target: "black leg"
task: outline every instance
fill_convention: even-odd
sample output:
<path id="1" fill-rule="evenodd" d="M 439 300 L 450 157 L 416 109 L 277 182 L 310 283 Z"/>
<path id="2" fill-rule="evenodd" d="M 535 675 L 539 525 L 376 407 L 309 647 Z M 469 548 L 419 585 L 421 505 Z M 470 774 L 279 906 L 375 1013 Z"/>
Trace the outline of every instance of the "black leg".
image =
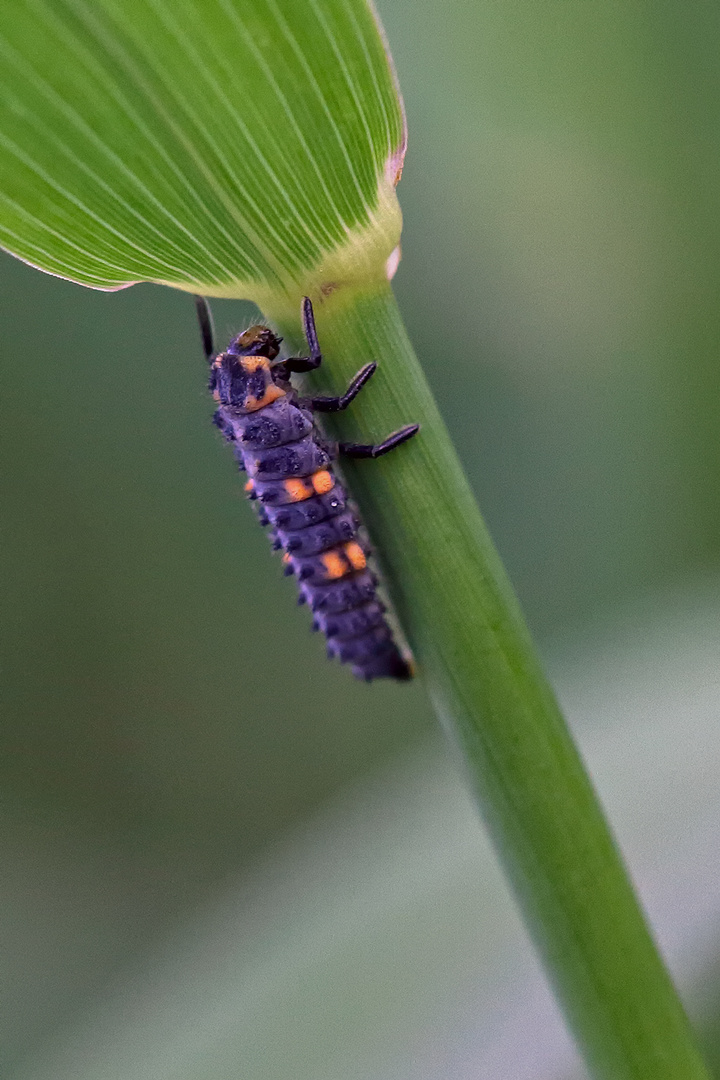
<path id="1" fill-rule="evenodd" d="M 307 404 L 311 409 L 322 412 L 334 412 L 344 410 L 350 404 L 377 369 L 377 364 L 373 362 L 364 366 L 355 376 L 344 395 L 336 397 L 323 396 L 307 399 Z"/>
<path id="2" fill-rule="evenodd" d="M 302 306 L 302 316 L 304 332 L 307 340 L 310 355 L 306 357 L 291 357 L 279 362 L 277 367 L 282 366 L 287 373 L 304 373 L 317 369 L 322 361 L 322 355 L 319 346 L 315 324 L 312 304 L 309 298 L 305 296 Z"/>
<path id="3" fill-rule="evenodd" d="M 351 458 L 376 458 L 389 452 L 407 440 L 411 438 L 418 432 L 420 424 L 413 424 L 405 427 L 391 434 L 381 443 L 376 445 L 370 444 L 342 443 L 338 445 L 339 452 Z"/>
<path id="4" fill-rule="evenodd" d="M 209 307 L 205 298 L 199 295 L 194 295 L 194 299 L 200 328 L 203 346 L 206 357 L 209 362 L 213 357 L 215 352 L 214 345 L 214 335 L 212 317 Z"/>
<path id="5" fill-rule="evenodd" d="M 272 364 L 273 370 L 284 369 L 285 374 L 296 373 L 305 373 L 316 369 L 321 364 L 321 357 L 317 358 L 309 357 L 291 357 Z"/>
<path id="6" fill-rule="evenodd" d="M 320 366 L 322 357 L 318 341 L 314 317 L 313 307 L 309 298 L 305 296 L 302 306 L 302 314 L 304 331 L 308 344 L 311 359 L 317 362 L 315 366 Z"/>

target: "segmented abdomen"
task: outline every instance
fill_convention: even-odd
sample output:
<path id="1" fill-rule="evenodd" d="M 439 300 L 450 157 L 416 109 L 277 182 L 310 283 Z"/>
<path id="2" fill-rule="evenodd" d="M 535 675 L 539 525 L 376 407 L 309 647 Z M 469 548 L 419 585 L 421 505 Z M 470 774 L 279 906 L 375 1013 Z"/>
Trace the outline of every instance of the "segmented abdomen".
<path id="1" fill-rule="evenodd" d="M 246 489 L 250 498 L 259 500 L 261 524 L 270 525 L 275 546 L 283 549 L 286 571 L 297 576 L 301 602 L 307 602 L 314 614 L 314 625 L 327 636 L 328 654 L 350 664 L 356 677 L 368 680 L 380 677 L 411 678 L 411 669 L 394 640 L 383 606 L 376 593 L 377 579 L 367 565 L 368 548 L 360 532 L 360 524 L 332 467 L 330 456 L 318 440 L 310 411 L 302 410 L 286 396 L 248 415 L 232 407 L 221 405 L 213 418 L 228 440 L 234 443 L 236 458 L 249 477 Z"/>

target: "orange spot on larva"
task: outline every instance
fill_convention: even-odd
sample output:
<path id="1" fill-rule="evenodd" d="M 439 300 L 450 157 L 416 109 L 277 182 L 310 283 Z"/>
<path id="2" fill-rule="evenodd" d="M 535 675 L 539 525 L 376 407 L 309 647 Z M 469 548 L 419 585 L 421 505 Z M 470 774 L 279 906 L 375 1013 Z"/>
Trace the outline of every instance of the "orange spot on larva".
<path id="1" fill-rule="evenodd" d="M 241 364 L 244 370 L 249 373 L 253 373 L 260 368 L 268 369 L 269 365 L 267 358 L 260 356 L 249 356 L 241 358 Z"/>
<path id="2" fill-rule="evenodd" d="M 364 552 L 359 543 L 353 541 L 345 545 L 344 550 L 347 557 L 354 570 L 360 570 L 365 568 L 367 564 L 367 560 Z"/>
<path id="3" fill-rule="evenodd" d="M 252 492 L 254 489 L 254 483 L 252 479 L 248 479 L 244 486 L 244 490 L 248 493 Z"/>
<path id="4" fill-rule="evenodd" d="M 325 470 L 321 470 L 311 476 L 311 482 L 316 493 L 321 495 L 327 493 L 332 489 L 334 482 L 331 473 Z"/>
<path id="5" fill-rule="evenodd" d="M 337 579 L 345 575 L 349 569 L 348 565 L 343 557 L 338 550 L 332 550 L 322 554 L 320 557 L 326 572 L 326 577 L 330 579 Z"/>
<path id="6" fill-rule="evenodd" d="M 256 411 L 272 403 L 272 402 L 285 395 L 285 391 L 271 383 L 266 389 L 261 399 L 259 399 L 249 396 L 244 400 L 243 407 L 246 412 L 251 412 Z"/>
<path id="7" fill-rule="evenodd" d="M 304 480 L 295 478 L 285 480 L 283 485 L 286 492 L 292 501 L 301 501 L 308 498 L 314 494 L 313 488 L 306 484 Z"/>
<path id="8" fill-rule="evenodd" d="M 289 564 L 291 561 L 291 557 L 288 553 L 284 553 L 282 557 L 282 562 L 285 564 Z"/>

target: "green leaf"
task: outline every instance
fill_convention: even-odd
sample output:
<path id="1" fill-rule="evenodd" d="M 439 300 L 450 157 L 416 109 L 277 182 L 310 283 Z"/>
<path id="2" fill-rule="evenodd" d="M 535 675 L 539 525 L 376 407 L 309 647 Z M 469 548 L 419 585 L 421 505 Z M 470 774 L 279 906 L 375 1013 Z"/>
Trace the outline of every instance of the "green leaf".
<path id="1" fill-rule="evenodd" d="M 517 604 L 411 348 L 386 281 L 396 261 L 401 221 L 394 191 L 404 149 L 404 124 L 392 71 L 370 9 L 358 0 L 15 0 L 4 7 L 0 38 L 0 239 L 15 254 L 52 273 L 100 288 L 117 288 L 145 279 L 213 295 L 249 297 L 299 347 L 299 298 L 312 296 L 328 368 L 322 375 L 338 389 L 370 357 L 383 360 L 372 386 L 342 422 L 344 433 L 382 436 L 401 423 L 420 421 L 422 435 L 368 471 L 358 462 L 347 473 L 388 572 L 388 583 L 436 707 L 462 748 L 476 795 L 562 1005 L 595 1076 L 604 1080 L 687 1080 L 706 1077 L 680 1003 L 652 941 L 597 800 L 540 666 Z"/>
<path id="2" fill-rule="evenodd" d="M 400 235 L 400 216 L 394 189 L 404 153 L 404 120 L 392 70 L 372 13 L 362 0 L 336 2 L 157 0 L 16 0 L 3 8 L 0 43 L 0 244 L 41 269 L 96 288 L 115 289 L 146 279 L 212 295 L 247 297 L 261 304 L 268 292 L 300 295 L 382 276 Z"/>

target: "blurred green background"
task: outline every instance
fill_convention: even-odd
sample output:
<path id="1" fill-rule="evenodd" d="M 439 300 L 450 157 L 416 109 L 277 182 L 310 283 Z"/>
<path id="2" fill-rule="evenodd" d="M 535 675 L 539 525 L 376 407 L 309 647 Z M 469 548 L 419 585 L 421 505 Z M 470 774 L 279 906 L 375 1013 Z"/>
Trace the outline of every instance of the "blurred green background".
<path id="1" fill-rule="evenodd" d="M 178 918 L 186 916 L 330 797 L 437 736 L 421 687 L 360 686 L 325 656 L 244 499 L 232 458 L 213 427 L 193 306 L 188 296 L 147 285 L 106 296 L 42 275 L 7 257 L 0 258 L 2 491 L 1 786 L 0 842 L 6 871 L 4 940 L 9 1008 L 0 1038 L 3 1075 L 77 1019 L 96 995 Z M 409 330 L 541 648 L 554 655 L 607 631 L 615 612 L 717 566 L 720 549 L 720 473 L 718 469 L 720 274 L 720 13 L 708 3 L 447 2 L 384 0 L 380 6 L 406 100 L 411 142 L 399 192 L 406 224 L 396 290 Z M 218 301 L 213 308 L 221 343 L 248 321 L 250 307 Z"/>

